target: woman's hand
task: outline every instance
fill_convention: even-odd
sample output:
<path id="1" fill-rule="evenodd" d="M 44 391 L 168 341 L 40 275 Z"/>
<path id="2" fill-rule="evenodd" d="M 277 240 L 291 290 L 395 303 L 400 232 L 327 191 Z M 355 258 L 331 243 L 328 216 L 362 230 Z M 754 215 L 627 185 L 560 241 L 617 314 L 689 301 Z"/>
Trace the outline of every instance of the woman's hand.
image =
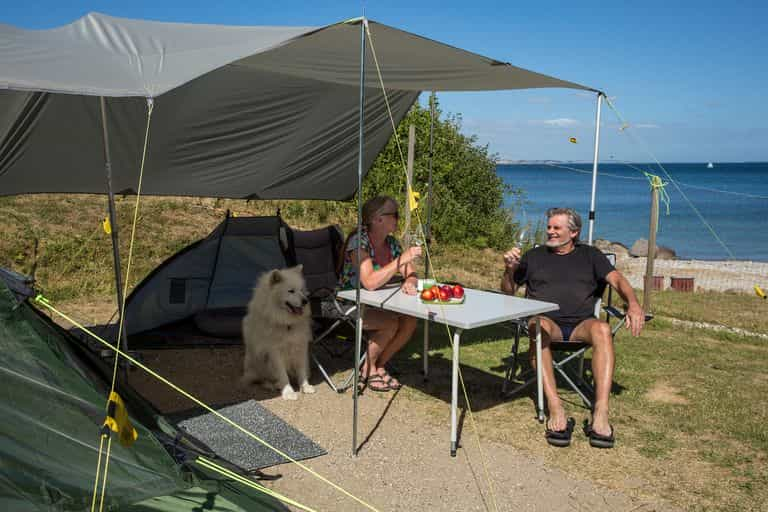
<path id="1" fill-rule="evenodd" d="M 422 255 L 422 250 L 421 246 L 410 246 L 400 255 L 399 259 L 401 264 L 405 264 L 410 263 L 414 260 Z"/>
<path id="2" fill-rule="evenodd" d="M 417 292 L 417 285 L 418 279 L 414 276 L 409 276 L 404 282 L 402 286 L 402 291 L 409 295 L 415 295 Z"/>

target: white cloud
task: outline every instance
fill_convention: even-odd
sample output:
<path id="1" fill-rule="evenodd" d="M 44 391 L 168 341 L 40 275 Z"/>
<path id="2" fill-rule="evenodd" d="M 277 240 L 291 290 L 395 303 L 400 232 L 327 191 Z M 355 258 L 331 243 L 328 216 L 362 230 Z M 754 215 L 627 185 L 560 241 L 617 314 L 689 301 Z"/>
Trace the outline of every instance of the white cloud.
<path id="1" fill-rule="evenodd" d="M 579 121 L 569 118 L 556 118 L 558 119 L 544 120 L 535 120 L 529 121 L 529 124 L 536 125 L 543 125 L 561 127 L 571 127 L 580 125 Z"/>

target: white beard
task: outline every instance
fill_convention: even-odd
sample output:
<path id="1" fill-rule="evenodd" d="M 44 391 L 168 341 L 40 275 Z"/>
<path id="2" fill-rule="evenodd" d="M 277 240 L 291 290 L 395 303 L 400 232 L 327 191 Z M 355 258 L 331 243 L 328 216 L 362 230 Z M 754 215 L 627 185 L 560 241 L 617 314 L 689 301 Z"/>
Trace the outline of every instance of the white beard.
<path id="1" fill-rule="evenodd" d="M 558 248 L 566 245 L 572 240 L 568 239 L 562 241 L 552 240 L 553 239 L 548 239 L 545 243 L 546 246 L 550 248 Z"/>

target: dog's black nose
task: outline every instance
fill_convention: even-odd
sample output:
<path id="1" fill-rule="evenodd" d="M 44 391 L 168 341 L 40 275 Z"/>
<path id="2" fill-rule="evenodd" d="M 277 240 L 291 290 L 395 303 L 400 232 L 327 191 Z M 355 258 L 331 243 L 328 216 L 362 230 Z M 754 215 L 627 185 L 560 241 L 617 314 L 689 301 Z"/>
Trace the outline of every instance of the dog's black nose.
<path id="1" fill-rule="evenodd" d="M 308 299 L 304 298 L 303 300 L 302 298 L 302 304 L 303 306 L 308 304 Z"/>

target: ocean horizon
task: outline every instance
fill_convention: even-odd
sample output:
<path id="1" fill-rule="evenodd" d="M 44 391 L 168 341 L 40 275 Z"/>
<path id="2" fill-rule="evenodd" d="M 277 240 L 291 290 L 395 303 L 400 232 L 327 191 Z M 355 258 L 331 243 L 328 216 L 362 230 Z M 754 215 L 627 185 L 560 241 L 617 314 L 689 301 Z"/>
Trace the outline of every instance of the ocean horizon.
<path id="1" fill-rule="evenodd" d="M 650 185 L 643 172 L 659 175 L 667 184 L 665 189 L 669 197 L 669 214 L 665 202 L 661 201 L 657 245 L 671 247 L 681 259 L 768 261 L 768 162 L 714 162 L 712 168 L 707 167 L 707 162 L 681 163 L 662 163 L 663 171 L 658 164 L 605 162 L 599 164 L 596 199 L 596 216 L 593 238 L 619 242 L 629 247 L 640 238 L 648 239 L 650 219 Z M 505 183 L 523 192 L 521 198 L 509 197 L 505 205 L 513 210 L 517 221 L 534 229 L 538 223 L 544 224 L 544 213 L 549 207 L 564 206 L 575 208 L 583 216 L 584 224 L 581 239 L 586 240 L 588 236 L 588 217 L 592 180 L 592 163 L 561 162 L 550 160 L 536 163 L 519 162 L 498 164 L 496 170 Z"/>

